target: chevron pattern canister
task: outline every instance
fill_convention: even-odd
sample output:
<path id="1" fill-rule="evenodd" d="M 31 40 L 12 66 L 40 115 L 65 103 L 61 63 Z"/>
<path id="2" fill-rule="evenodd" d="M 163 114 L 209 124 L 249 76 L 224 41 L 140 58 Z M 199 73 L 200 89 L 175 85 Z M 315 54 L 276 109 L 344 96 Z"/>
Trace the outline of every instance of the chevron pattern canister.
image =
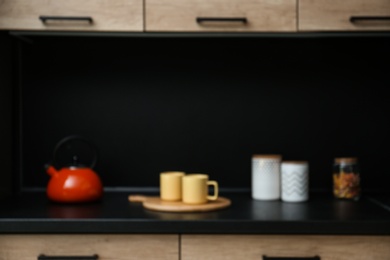
<path id="1" fill-rule="evenodd" d="M 309 176 L 308 174 L 309 170 L 308 161 L 285 161 L 281 163 L 281 184 L 282 188 L 281 197 L 282 201 L 291 202 L 300 202 L 308 200 L 308 194 L 309 186 L 308 188 L 309 180 Z"/>

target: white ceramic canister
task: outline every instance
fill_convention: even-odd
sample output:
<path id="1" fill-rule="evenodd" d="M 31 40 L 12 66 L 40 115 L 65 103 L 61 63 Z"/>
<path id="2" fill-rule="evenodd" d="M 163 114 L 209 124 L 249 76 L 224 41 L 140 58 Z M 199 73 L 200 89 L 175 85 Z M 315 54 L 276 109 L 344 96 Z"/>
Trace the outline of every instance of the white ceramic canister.
<path id="1" fill-rule="evenodd" d="M 280 155 L 275 155 L 252 155 L 252 198 L 258 200 L 275 200 L 280 199 L 280 167 L 282 156 Z"/>
<path id="2" fill-rule="evenodd" d="M 308 188 L 309 180 L 309 166 L 307 161 L 283 161 L 281 165 L 281 180 L 282 192 L 281 197 L 283 201 L 290 202 L 300 202 L 308 200 L 308 194 L 309 186 Z"/>

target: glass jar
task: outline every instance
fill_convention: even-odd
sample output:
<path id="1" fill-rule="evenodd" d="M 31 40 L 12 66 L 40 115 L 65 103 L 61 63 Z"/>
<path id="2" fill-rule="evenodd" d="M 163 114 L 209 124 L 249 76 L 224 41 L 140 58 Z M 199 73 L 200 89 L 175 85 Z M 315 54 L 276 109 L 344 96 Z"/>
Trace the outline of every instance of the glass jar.
<path id="1" fill-rule="evenodd" d="M 335 158 L 334 162 L 333 177 L 333 193 L 335 198 L 344 199 L 358 200 L 361 194 L 360 181 L 360 172 L 357 158 L 351 157 L 347 157 L 345 158 Z"/>

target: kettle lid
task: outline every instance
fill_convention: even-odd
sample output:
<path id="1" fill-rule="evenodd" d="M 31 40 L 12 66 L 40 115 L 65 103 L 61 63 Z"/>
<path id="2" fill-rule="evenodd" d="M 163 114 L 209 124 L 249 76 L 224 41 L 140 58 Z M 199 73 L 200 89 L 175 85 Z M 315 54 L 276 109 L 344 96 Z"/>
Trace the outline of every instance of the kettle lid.
<path id="1" fill-rule="evenodd" d="M 77 155 L 75 155 L 73 156 L 73 160 L 72 162 L 67 164 L 65 167 L 70 168 L 91 168 L 93 167 L 89 167 L 84 164 L 80 163 Z"/>

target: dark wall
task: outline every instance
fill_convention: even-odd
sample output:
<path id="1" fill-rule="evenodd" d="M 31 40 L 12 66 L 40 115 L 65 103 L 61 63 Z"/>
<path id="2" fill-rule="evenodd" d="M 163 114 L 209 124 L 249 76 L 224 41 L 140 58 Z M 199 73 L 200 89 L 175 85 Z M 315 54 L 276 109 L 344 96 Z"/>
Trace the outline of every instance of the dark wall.
<path id="1" fill-rule="evenodd" d="M 12 71 L 13 61 L 13 46 L 12 41 L 8 35 L 4 32 L 0 32 L 0 161 L 1 169 L 0 174 L 1 178 L 0 185 L 0 198 L 11 194 L 13 185 L 12 182 L 13 150 L 13 129 L 12 125 L 13 105 Z"/>
<path id="2" fill-rule="evenodd" d="M 159 171 L 172 170 L 208 173 L 211 178 L 219 181 L 221 188 L 249 188 L 251 180 L 251 155 L 261 153 L 279 153 L 286 160 L 308 160 L 310 164 L 310 185 L 312 189 L 331 189 L 332 158 L 340 156 L 357 156 L 362 164 L 363 186 L 366 190 L 379 189 L 387 190 L 389 175 L 386 171 L 387 151 L 390 143 L 388 121 L 390 114 L 387 89 L 390 85 L 388 62 L 390 41 L 386 37 L 350 38 L 334 37 L 304 38 L 147 38 L 33 37 L 34 44 L 23 46 L 23 186 L 28 187 L 44 187 L 49 179 L 42 166 L 50 160 L 55 145 L 61 138 L 73 134 L 80 134 L 93 141 L 99 149 L 100 158 L 96 168 L 107 187 L 129 187 L 158 186 Z"/>

